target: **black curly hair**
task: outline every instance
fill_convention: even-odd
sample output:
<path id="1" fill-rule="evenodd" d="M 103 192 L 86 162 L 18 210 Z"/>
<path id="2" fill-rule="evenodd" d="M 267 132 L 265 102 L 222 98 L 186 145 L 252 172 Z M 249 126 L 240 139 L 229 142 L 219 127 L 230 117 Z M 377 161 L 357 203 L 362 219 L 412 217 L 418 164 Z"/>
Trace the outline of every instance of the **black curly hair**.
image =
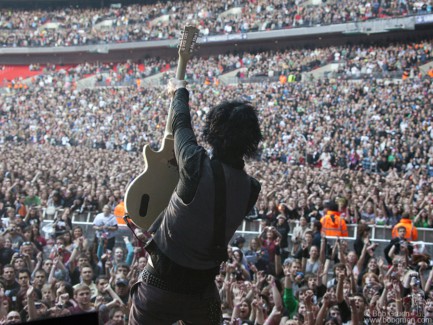
<path id="1" fill-rule="evenodd" d="M 211 109 L 207 115 L 207 119 L 204 128 L 203 133 L 205 141 L 209 143 L 213 150 L 213 154 L 218 157 L 222 157 L 253 158 L 257 151 L 259 142 L 262 140 L 262 134 L 260 128 L 257 111 L 249 102 L 243 101 L 225 101 Z"/>

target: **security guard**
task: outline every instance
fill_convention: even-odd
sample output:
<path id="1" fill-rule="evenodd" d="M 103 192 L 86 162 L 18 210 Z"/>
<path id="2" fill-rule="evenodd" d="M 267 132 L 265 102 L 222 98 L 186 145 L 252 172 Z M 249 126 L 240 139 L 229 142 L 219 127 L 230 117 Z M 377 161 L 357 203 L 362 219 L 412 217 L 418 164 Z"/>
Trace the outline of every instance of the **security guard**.
<path id="1" fill-rule="evenodd" d="M 326 214 L 321 218 L 322 228 L 322 233 L 326 236 L 344 237 L 348 237 L 348 232 L 346 222 L 340 215 L 338 211 L 338 205 L 333 199 L 325 204 Z"/>

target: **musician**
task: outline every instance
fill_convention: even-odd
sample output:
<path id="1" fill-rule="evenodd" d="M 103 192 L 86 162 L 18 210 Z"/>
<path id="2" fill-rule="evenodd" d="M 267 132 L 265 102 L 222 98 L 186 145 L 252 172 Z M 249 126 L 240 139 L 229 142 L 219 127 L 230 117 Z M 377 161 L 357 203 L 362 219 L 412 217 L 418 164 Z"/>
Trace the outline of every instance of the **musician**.
<path id="1" fill-rule="evenodd" d="M 173 97 L 173 119 L 172 124 L 175 148 L 175 154 L 179 167 L 180 179 L 168 206 L 150 229 L 153 235 L 146 248 L 150 255 L 149 262 L 142 273 L 139 281 L 131 288 L 132 302 L 129 324 L 165 324 L 170 325 L 180 320 L 186 323 L 203 325 L 221 324 L 221 304 L 214 280 L 219 271 L 221 261 L 215 258 L 213 251 L 215 186 L 211 160 L 204 148 L 198 145 L 192 128 L 189 107 L 189 93 L 185 87 L 185 81 L 174 79 L 169 81 L 168 91 Z M 226 192 L 225 246 L 229 242 L 237 228 L 256 202 L 261 185 L 244 171 L 244 158 L 253 157 L 262 138 L 256 111 L 249 103 L 238 101 L 222 102 L 210 110 L 207 116 L 204 132 L 205 139 L 212 149 L 213 157 L 222 163 Z"/>

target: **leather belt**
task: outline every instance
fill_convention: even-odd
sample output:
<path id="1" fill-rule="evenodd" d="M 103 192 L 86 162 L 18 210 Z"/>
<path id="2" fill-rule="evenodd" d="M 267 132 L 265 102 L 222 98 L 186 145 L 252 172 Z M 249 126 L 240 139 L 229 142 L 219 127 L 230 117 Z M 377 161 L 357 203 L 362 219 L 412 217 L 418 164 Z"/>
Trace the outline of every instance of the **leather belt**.
<path id="1" fill-rule="evenodd" d="M 195 294 L 199 294 L 199 292 L 195 292 L 189 288 L 181 287 L 181 286 L 169 283 L 161 278 L 155 274 L 153 268 L 148 264 L 144 269 L 140 275 L 141 281 L 146 284 L 160 289 L 166 291 L 182 294 L 192 295 Z"/>
<path id="2" fill-rule="evenodd" d="M 163 280 L 157 277 L 150 272 L 146 269 L 144 269 L 141 274 L 141 280 L 142 282 L 147 284 L 158 288 L 167 291 L 171 291 L 166 281 Z"/>

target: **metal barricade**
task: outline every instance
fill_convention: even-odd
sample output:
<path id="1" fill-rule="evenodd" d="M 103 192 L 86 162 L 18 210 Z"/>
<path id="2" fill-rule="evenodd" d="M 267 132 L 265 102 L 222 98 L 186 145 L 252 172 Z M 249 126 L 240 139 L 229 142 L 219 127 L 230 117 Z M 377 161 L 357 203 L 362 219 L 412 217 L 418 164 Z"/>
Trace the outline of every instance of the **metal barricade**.
<path id="1" fill-rule="evenodd" d="M 384 249 L 388 244 L 392 238 L 392 226 L 370 225 L 370 228 L 372 228 L 370 240 L 375 243 L 379 243 L 378 251 L 383 252 Z M 260 221 L 256 220 L 251 221 L 245 220 L 236 232 L 235 236 L 243 236 L 247 241 L 261 234 L 262 230 Z M 418 241 L 414 243 L 425 247 L 425 253 L 426 253 L 433 257 L 433 228 L 417 228 L 418 232 Z M 353 243 L 357 237 L 357 224 L 347 224 L 349 236 L 343 239 L 349 241 L 349 249 L 352 249 Z M 297 222 L 291 224 L 289 236 L 289 243 L 293 232 L 294 227 L 299 223 Z M 338 237 L 333 237 L 329 236 L 328 239 L 334 240 Z"/>
<path id="2" fill-rule="evenodd" d="M 86 213 L 73 212 L 71 219 L 73 225 L 80 225 L 88 239 L 93 239 L 95 233 L 93 229 L 93 220 L 98 212 L 84 212 Z M 370 241 L 379 244 L 379 250 L 383 251 L 384 247 L 390 242 L 391 238 L 392 226 L 370 225 L 372 229 Z M 243 222 L 236 232 L 234 237 L 242 235 L 248 241 L 260 235 L 262 231 L 261 222 L 258 220 L 244 220 Z M 433 228 L 418 228 L 418 244 L 425 246 L 425 252 L 433 256 Z M 52 223 L 57 217 L 63 213 L 64 209 L 57 209 L 52 213 L 47 213 L 47 209 L 43 209 L 43 217 L 42 228 L 47 225 Z M 357 224 L 348 224 L 348 231 L 349 235 L 350 236 L 343 238 L 349 242 L 349 247 L 352 248 L 357 236 Z M 116 239 L 116 243 L 123 244 L 122 236 L 128 236 L 131 240 L 132 234 L 128 228 L 123 224 L 119 226 L 119 231 Z M 293 230 L 298 223 L 299 222 L 291 223 L 289 238 L 289 242 L 292 235 Z M 337 239 L 334 237 L 329 237 L 329 239 Z"/>

